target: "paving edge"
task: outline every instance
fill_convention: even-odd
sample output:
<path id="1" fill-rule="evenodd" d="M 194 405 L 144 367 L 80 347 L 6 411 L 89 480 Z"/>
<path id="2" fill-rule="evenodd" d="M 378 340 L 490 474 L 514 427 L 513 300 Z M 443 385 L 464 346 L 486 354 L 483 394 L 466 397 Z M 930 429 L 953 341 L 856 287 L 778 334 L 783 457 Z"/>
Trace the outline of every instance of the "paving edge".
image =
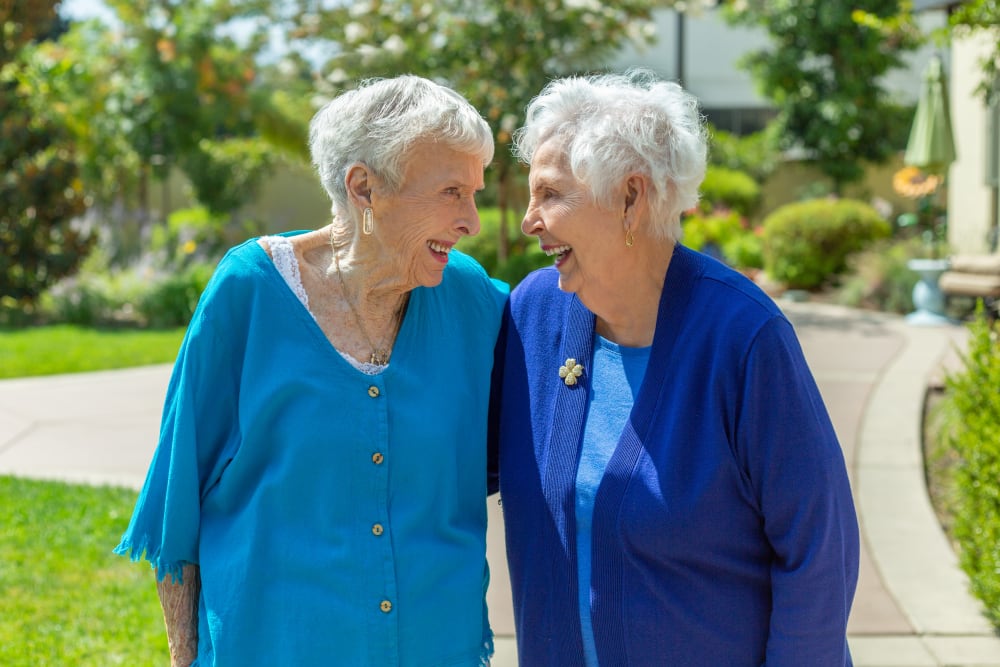
<path id="1" fill-rule="evenodd" d="M 924 393 L 928 380 L 950 348 L 955 335 L 952 327 L 915 327 L 902 321 L 891 323 L 907 341 L 879 379 L 863 416 L 855 465 L 861 527 L 884 584 L 918 634 L 923 646 L 940 661 L 925 664 L 1000 665 L 1000 641 L 983 615 L 982 606 L 969 592 L 968 581 L 935 515 L 927 493 L 922 459 L 921 428 Z M 965 644 L 977 646 L 976 662 L 958 661 L 950 659 Z"/>

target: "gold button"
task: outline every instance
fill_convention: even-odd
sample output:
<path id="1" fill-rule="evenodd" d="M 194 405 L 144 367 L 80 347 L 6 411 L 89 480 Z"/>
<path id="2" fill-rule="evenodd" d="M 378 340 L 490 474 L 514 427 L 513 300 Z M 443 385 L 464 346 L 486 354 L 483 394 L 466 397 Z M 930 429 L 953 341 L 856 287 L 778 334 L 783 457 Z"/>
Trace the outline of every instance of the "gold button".
<path id="1" fill-rule="evenodd" d="M 372 535 L 379 536 L 383 534 L 383 526 L 379 523 L 375 523 L 372 527 Z"/>
<path id="2" fill-rule="evenodd" d="M 372 455 L 372 462 L 376 465 L 381 465 L 384 459 L 383 455 L 379 452 L 377 452 Z"/>
<path id="3" fill-rule="evenodd" d="M 379 397 L 380 392 L 378 386 L 373 385 L 368 388 L 368 395 L 373 398 Z"/>
<path id="4" fill-rule="evenodd" d="M 380 608 L 383 613 L 389 613 L 392 609 L 392 603 L 387 600 L 383 600 L 380 604 Z"/>

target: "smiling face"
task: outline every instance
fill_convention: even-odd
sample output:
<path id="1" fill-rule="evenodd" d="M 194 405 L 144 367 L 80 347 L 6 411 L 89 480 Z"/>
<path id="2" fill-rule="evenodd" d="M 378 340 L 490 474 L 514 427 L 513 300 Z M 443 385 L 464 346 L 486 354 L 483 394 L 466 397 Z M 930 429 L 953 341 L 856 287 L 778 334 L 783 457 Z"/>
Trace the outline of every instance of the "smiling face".
<path id="1" fill-rule="evenodd" d="M 572 173 L 561 140 L 549 140 L 541 145 L 532 157 L 529 177 L 530 197 L 529 205 L 522 223 L 522 230 L 525 234 L 537 236 L 542 249 L 547 254 L 555 257 L 555 265 L 559 271 L 559 286 L 563 291 L 577 293 L 586 303 L 588 294 L 601 298 L 611 291 L 611 272 L 623 262 L 624 236 L 622 217 L 595 203 L 588 187 L 576 179 Z"/>
<path id="2" fill-rule="evenodd" d="M 482 162 L 479 157 L 456 151 L 442 144 L 422 143 L 411 149 L 400 188 L 390 193 L 377 186 L 371 193 L 375 224 L 375 232 L 390 260 L 409 286 L 433 287 L 441 282 L 450 250 L 462 236 L 478 234 L 480 223 L 474 195 L 484 187 Z"/>

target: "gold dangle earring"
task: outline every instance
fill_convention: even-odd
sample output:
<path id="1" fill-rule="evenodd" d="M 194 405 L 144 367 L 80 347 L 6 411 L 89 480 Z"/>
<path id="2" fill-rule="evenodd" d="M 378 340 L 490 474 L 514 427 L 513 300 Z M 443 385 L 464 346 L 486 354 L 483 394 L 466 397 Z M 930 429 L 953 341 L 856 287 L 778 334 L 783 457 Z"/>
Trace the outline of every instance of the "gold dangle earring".
<path id="1" fill-rule="evenodd" d="M 634 238 L 631 229 L 628 227 L 626 227 L 625 242 L 626 247 L 632 247 L 634 243 Z"/>
<path id="2" fill-rule="evenodd" d="M 371 235 L 374 230 L 374 226 L 373 211 L 371 207 L 364 208 L 363 217 L 363 226 L 362 230 L 365 235 Z"/>

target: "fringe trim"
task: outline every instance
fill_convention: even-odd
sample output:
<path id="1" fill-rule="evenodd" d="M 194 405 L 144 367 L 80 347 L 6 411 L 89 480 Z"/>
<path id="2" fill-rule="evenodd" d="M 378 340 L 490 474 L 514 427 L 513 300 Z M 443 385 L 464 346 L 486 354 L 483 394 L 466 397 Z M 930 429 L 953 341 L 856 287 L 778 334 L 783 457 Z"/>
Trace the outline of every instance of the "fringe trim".
<path id="1" fill-rule="evenodd" d="M 488 629 L 482 647 L 482 651 L 480 655 L 480 667 L 490 667 L 490 659 L 494 654 L 495 649 L 494 642 L 494 634 L 492 629 Z"/>
<path id="2" fill-rule="evenodd" d="M 150 550 L 148 537 L 136 542 L 124 537 L 117 547 L 113 550 L 115 554 L 128 557 L 133 562 L 148 561 L 156 573 L 157 582 L 161 582 L 170 574 L 172 584 L 183 584 L 183 568 L 191 563 L 187 561 L 166 561 L 162 559 L 159 549 Z"/>

